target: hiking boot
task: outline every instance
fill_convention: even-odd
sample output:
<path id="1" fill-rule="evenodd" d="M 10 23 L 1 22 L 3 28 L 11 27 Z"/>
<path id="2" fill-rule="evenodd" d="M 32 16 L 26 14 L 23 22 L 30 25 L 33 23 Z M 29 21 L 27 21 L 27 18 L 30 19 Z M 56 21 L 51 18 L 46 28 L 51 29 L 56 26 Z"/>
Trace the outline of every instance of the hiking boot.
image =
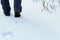
<path id="1" fill-rule="evenodd" d="M 20 17 L 21 16 L 20 12 L 16 11 L 15 13 L 15 17 Z"/>

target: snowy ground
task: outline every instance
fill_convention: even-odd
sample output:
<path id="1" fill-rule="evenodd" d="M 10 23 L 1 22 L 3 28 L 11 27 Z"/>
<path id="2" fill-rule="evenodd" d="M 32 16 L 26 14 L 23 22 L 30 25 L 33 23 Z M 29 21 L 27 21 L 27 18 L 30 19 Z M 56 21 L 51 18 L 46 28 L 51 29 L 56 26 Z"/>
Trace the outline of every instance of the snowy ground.
<path id="1" fill-rule="evenodd" d="M 23 9 L 21 15 L 22 13 L 22 17 L 20 18 L 16 18 L 13 16 L 14 14 L 13 9 L 12 5 L 13 7 L 13 0 L 10 0 L 10 3 L 12 8 L 10 9 L 12 9 L 11 12 L 12 15 L 10 17 L 8 17 L 4 16 L 3 11 L 1 5 L 0 6 L 0 40 L 60 40 L 60 30 L 59 32 L 60 28 L 60 7 L 56 8 L 56 10 L 55 10 L 51 13 L 47 12 L 46 10 L 44 11 L 42 10 L 41 12 L 42 5 L 41 7 L 39 3 L 40 2 L 36 3 L 31 0 L 22 0 L 22 7 Z"/>

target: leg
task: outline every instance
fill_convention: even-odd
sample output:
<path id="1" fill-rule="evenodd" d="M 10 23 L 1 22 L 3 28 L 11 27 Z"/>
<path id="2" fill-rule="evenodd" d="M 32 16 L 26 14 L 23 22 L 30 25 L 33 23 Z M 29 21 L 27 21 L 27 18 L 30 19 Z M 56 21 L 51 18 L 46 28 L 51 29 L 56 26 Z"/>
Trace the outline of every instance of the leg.
<path id="1" fill-rule="evenodd" d="M 22 0 L 14 0 L 14 5 L 15 17 L 20 17 L 20 15 L 21 17 L 20 12 L 22 12 L 21 1 Z"/>
<path id="2" fill-rule="evenodd" d="M 22 10 L 21 4 L 21 0 L 14 0 L 14 11 L 17 11 L 21 12 Z"/>
<path id="3" fill-rule="evenodd" d="M 11 15 L 10 14 L 10 7 L 9 0 L 1 0 L 1 4 L 4 11 L 4 14 L 7 16 Z"/>

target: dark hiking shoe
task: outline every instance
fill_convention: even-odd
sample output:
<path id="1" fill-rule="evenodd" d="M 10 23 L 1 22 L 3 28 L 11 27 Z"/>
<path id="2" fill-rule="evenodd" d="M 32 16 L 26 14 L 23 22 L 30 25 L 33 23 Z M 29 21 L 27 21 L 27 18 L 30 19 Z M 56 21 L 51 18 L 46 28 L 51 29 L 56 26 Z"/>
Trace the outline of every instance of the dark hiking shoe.
<path id="1" fill-rule="evenodd" d="M 10 16 L 10 13 L 4 13 L 5 16 Z"/>
<path id="2" fill-rule="evenodd" d="M 15 14 L 15 16 L 16 18 L 21 16 L 20 12 L 16 11 Z"/>

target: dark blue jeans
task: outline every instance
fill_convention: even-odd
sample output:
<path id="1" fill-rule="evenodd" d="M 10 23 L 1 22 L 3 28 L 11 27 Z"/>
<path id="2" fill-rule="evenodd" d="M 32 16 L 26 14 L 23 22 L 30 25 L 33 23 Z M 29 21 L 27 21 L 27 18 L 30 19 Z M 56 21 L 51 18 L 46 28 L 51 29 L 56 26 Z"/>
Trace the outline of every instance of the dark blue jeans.
<path id="1" fill-rule="evenodd" d="M 10 7 L 9 0 L 1 0 L 2 7 L 4 11 L 4 13 L 9 13 L 11 9 Z M 18 11 L 21 12 L 22 10 L 21 4 L 21 0 L 14 0 L 14 11 Z"/>

